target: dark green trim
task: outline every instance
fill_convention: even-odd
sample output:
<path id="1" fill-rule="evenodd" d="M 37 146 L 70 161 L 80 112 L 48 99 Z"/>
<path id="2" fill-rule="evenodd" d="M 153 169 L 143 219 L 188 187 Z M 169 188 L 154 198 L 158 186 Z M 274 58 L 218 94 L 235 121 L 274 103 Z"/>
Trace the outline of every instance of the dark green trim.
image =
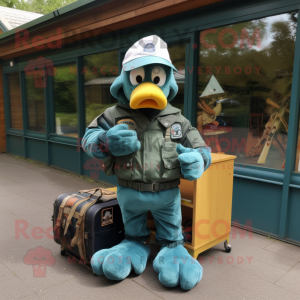
<path id="1" fill-rule="evenodd" d="M 295 173 L 291 176 L 290 185 L 292 184 L 293 185 L 297 185 L 300 189 L 300 173 Z"/>
<path id="2" fill-rule="evenodd" d="M 0 18 L 0 29 L 2 32 L 2 34 L 8 31 L 8 29 L 5 25 L 1 20 Z M 1 32 L 0 34 L 1 36 Z"/>
<path id="3" fill-rule="evenodd" d="M 184 92 L 184 96 L 183 111 L 183 115 L 188 119 L 190 119 L 189 110 L 189 100 L 188 102 L 189 96 L 189 86 L 188 82 L 190 81 L 190 76 L 186 75 L 188 74 L 187 69 L 188 68 L 190 67 L 190 62 L 191 60 L 189 55 L 190 43 L 186 42 L 188 43 L 185 43 L 185 64 L 184 69 L 185 73 Z"/>
<path id="4" fill-rule="evenodd" d="M 25 136 L 24 134 L 25 138 L 32 139 L 34 139 L 44 141 L 48 140 L 46 139 L 46 135 L 44 134 L 40 134 L 28 131 L 27 132 Z"/>
<path id="5" fill-rule="evenodd" d="M 5 122 L 5 129 L 7 134 L 10 126 L 10 110 L 9 99 L 8 78 L 8 74 L 4 74 L 4 72 L 2 72 L 3 74 L 3 90 L 4 104 Z"/>
<path id="6" fill-rule="evenodd" d="M 26 158 L 28 157 L 27 140 L 25 137 L 25 136 L 27 132 L 27 123 L 28 125 L 27 119 L 27 115 L 26 96 L 25 77 L 25 75 L 23 71 L 19 71 L 20 83 L 21 94 L 22 104 L 22 108 L 23 126 L 23 135 L 24 153 L 24 157 Z"/>
<path id="7" fill-rule="evenodd" d="M 25 136 L 24 135 L 22 130 L 8 129 L 10 130 L 7 130 L 6 134 L 9 135 L 17 136 L 21 137 Z"/>
<path id="8" fill-rule="evenodd" d="M 77 145 L 80 145 L 78 148 L 77 146 L 79 158 L 78 161 L 79 165 L 80 175 L 83 175 L 84 171 L 83 170 L 83 149 L 81 148 L 81 139 L 83 138 L 85 131 L 86 118 L 85 114 L 85 105 L 84 84 L 84 75 L 78 70 L 82 70 L 84 66 L 84 61 L 82 56 L 78 57 L 78 58 L 76 63 L 78 72 L 77 77 L 77 95 L 78 117 L 78 132 Z"/>
<path id="9" fill-rule="evenodd" d="M 295 165 L 297 145 L 298 134 L 299 120 L 299 113 L 300 105 L 299 107 L 300 97 L 300 9 L 298 15 L 296 38 L 294 61 L 293 70 L 292 87 L 290 109 L 288 128 L 288 134 L 286 154 L 287 159 L 285 164 L 284 177 L 284 182 L 282 194 L 282 199 L 280 217 L 279 233 L 279 237 L 283 239 L 286 237 L 287 227 L 287 222 L 289 199 L 290 182 L 294 171 Z"/>
<path id="10" fill-rule="evenodd" d="M 54 119 L 53 114 L 54 116 L 53 97 L 53 78 L 52 76 L 48 76 L 47 81 L 47 87 L 44 91 L 45 99 L 46 121 L 46 150 L 47 152 L 46 157 L 47 165 L 51 165 L 51 153 L 50 148 L 49 137 L 51 136 L 52 128 L 54 127 L 53 123 Z"/>
<path id="11" fill-rule="evenodd" d="M 53 134 L 48 137 L 48 141 L 51 142 L 55 143 L 59 143 L 71 146 L 77 146 L 77 139 L 72 137 L 67 137 L 54 134 Z"/>
<path id="12" fill-rule="evenodd" d="M 189 78 L 189 82 L 188 91 L 189 92 L 188 99 L 188 115 L 192 125 L 196 127 L 196 113 L 195 108 L 197 107 L 198 81 L 198 76 L 197 71 L 199 59 L 199 32 L 195 32 L 193 33 L 190 41 L 189 50 L 189 70 L 192 70 L 192 72 L 187 74 Z M 197 45 L 197 48 L 194 48 L 195 45 Z"/>
<path id="13" fill-rule="evenodd" d="M 245 178 L 258 181 L 271 183 L 279 185 L 283 185 L 284 179 L 284 175 L 282 171 L 281 173 L 275 172 L 270 172 L 270 168 L 268 171 L 264 170 L 248 168 L 248 166 L 241 168 L 240 167 L 240 166 L 235 165 L 234 168 L 234 176 L 236 177 Z"/>

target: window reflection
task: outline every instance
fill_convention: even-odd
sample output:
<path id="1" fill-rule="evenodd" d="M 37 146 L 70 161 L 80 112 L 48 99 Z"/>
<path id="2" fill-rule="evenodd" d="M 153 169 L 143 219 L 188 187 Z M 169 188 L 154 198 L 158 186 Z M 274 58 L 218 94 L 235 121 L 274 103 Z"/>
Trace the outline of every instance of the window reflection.
<path id="1" fill-rule="evenodd" d="M 38 132 L 42 132 L 42 133 L 46 132 L 45 110 L 44 87 L 37 86 L 35 82 L 35 78 L 31 75 L 25 74 L 26 90 L 26 104 L 28 116 L 27 115 L 28 121 L 28 130 Z"/>
<path id="2" fill-rule="evenodd" d="M 8 74 L 9 91 L 10 109 L 10 128 L 15 129 L 23 130 L 23 124 L 22 103 L 21 94 L 20 83 L 20 79 L 19 74 L 17 71 L 16 73 L 12 73 Z"/>
<path id="3" fill-rule="evenodd" d="M 78 118 L 77 95 L 77 82 L 76 77 L 77 71 L 76 64 L 69 64 L 56 67 L 56 73 L 53 77 L 54 83 L 54 91 L 55 113 L 56 134 L 64 136 L 74 137 L 78 137 Z"/>
<path id="4" fill-rule="evenodd" d="M 84 75 L 85 97 L 86 119 L 86 126 L 88 126 L 92 121 L 109 107 L 113 106 L 118 101 L 110 94 L 110 87 L 118 75 L 118 51 L 117 50 L 113 51 L 105 52 L 102 53 L 90 55 L 84 57 L 84 67 L 82 71 Z"/>
<path id="5" fill-rule="evenodd" d="M 184 113 L 184 95 L 185 73 L 185 53 L 186 45 L 185 43 L 181 43 L 177 45 L 170 45 L 168 48 L 171 60 L 173 64 L 178 71 L 173 71 L 176 82 L 178 86 L 178 92 L 171 102 L 171 105 L 175 107 L 180 109 L 182 114 Z"/>
<path id="6" fill-rule="evenodd" d="M 207 144 L 211 147 L 213 152 L 222 152 L 228 154 L 235 154 L 237 163 L 247 164 L 279 169 L 284 169 L 287 140 L 290 98 L 292 79 L 297 17 L 297 13 L 284 14 L 223 27 L 204 30 L 200 36 L 200 45 L 198 73 L 197 127 L 204 137 Z"/>

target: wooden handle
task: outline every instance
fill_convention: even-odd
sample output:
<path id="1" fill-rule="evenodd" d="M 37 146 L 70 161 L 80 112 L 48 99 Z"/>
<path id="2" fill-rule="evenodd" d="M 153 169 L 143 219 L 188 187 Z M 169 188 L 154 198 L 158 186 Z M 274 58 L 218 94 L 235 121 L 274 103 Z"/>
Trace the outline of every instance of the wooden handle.
<path id="1" fill-rule="evenodd" d="M 268 104 L 278 109 L 281 107 L 270 99 L 269 98 L 266 100 L 267 104 Z M 289 109 L 285 109 L 287 110 L 285 111 L 289 113 L 291 111 Z"/>

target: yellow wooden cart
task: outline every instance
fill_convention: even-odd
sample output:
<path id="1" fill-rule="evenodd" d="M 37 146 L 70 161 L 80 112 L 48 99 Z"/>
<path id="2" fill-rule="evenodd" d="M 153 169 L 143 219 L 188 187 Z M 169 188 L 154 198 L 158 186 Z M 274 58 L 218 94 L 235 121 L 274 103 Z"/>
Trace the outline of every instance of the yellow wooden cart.
<path id="1" fill-rule="evenodd" d="M 212 153 L 212 165 L 205 171 L 200 179 L 192 181 L 181 179 L 180 189 L 181 191 L 182 217 L 192 219 L 192 224 L 191 243 L 185 243 L 185 246 L 189 253 L 195 258 L 202 252 L 210 248 L 223 241 L 226 252 L 230 253 L 231 249 L 229 242 L 231 227 L 232 198 L 234 163 L 235 156 L 229 155 Z M 150 239 L 155 240 L 155 230 L 151 230 Z M 149 220 L 148 224 L 155 224 Z M 150 212 L 147 218 L 151 218 Z M 116 188 L 111 189 L 116 191 Z"/>
<path id="2" fill-rule="evenodd" d="M 231 249 L 229 242 L 231 227 L 232 198 L 234 163 L 235 156 L 222 154 L 216 154 L 212 153 L 212 165 L 205 171 L 200 179 L 193 181 L 189 181 L 181 179 L 180 189 L 181 191 L 182 217 L 190 218 L 192 221 L 192 239 L 191 243 L 186 243 L 185 246 L 189 253 L 195 258 L 202 252 L 210 248 L 223 241 L 226 252 L 230 253 Z M 151 229 L 151 239 L 155 240 L 155 231 Z"/>

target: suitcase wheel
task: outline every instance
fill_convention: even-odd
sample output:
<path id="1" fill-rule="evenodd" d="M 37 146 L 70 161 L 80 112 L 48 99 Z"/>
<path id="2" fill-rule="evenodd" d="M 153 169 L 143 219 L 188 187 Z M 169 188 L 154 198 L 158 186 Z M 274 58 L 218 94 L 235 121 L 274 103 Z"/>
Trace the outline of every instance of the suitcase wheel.
<path id="1" fill-rule="evenodd" d="M 66 250 L 62 249 L 61 251 L 61 255 L 64 256 L 68 255 L 67 254 Z"/>

